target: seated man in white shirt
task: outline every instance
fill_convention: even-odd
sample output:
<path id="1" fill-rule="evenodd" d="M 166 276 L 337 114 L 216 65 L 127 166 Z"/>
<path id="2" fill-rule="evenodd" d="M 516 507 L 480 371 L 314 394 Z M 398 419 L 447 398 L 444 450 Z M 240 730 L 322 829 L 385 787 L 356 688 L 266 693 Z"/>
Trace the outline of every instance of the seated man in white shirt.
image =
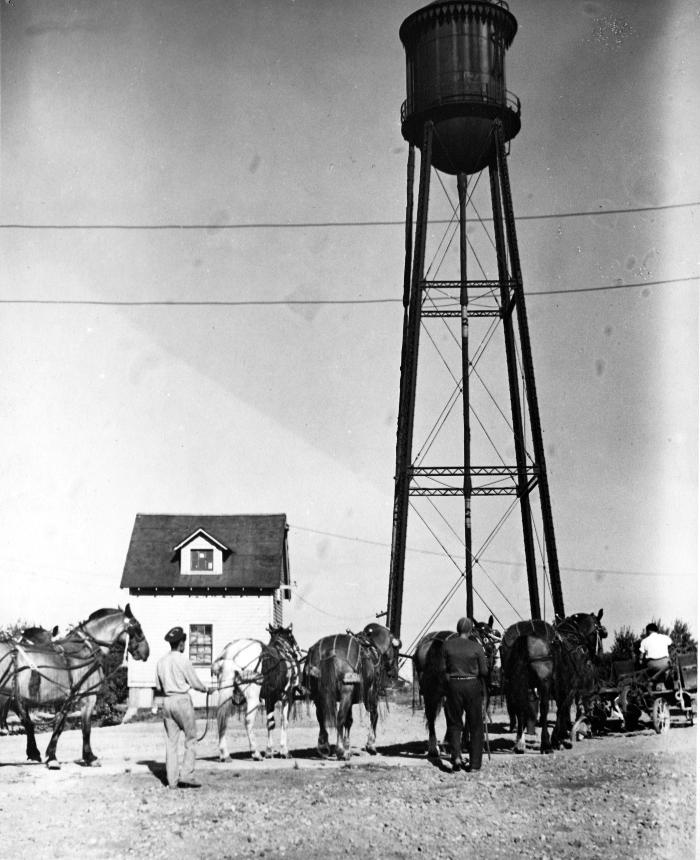
<path id="1" fill-rule="evenodd" d="M 646 637 L 640 642 L 640 660 L 652 676 L 670 668 L 669 647 L 673 645 L 673 641 L 668 635 L 660 633 L 656 624 L 651 623 L 646 626 Z"/>

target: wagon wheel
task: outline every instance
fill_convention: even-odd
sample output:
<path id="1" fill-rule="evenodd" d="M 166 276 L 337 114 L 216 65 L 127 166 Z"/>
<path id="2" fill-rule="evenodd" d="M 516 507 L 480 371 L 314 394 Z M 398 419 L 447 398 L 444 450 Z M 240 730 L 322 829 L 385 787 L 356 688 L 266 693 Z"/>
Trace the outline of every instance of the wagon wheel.
<path id="1" fill-rule="evenodd" d="M 694 722 L 693 701 L 691 696 L 685 691 L 680 692 L 680 704 L 683 710 L 687 725 L 692 726 Z M 678 697 L 678 693 L 675 695 Z"/>
<path id="2" fill-rule="evenodd" d="M 629 731 L 634 731 L 638 726 L 638 722 L 642 712 L 641 709 L 635 700 L 635 697 L 630 687 L 624 687 L 621 691 L 619 697 L 619 707 L 624 717 L 625 725 L 625 729 Z"/>
<path id="3" fill-rule="evenodd" d="M 655 698 L 652 710 L 652 719 L 654 728 L 657 734 L 669 732 L 670 727 L 671 717 L 669 704 L 664 698 Z"/>
<path id="4" fill-rule="evenodd" d="M 570 733 L 570 739 L 573 744 L 586 738 L 592 738 L 592 729 L 590 721 L 587 716 L 584 715 L 579 717 L 575 720 Z"/>

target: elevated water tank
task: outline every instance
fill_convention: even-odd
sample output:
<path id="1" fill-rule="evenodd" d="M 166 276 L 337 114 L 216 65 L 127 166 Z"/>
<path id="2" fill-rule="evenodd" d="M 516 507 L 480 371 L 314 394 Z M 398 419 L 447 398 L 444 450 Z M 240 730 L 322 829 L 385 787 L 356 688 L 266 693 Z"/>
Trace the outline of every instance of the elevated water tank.
<path id="1" fill-rule="evenodd" d="M 422 144 L 424 123 L 431 119 L 434 125 L 432 164 L 440 171 L 450 174 L 477 172 L 487 166 L 493 152 L 491 133 L 493 119 L 502 120 L 506 141 L 512 139 L 520 129 L 520 102 L 505 88 L 505 52 L 512 42 L 517 29 L 517 22 L 503 0 L 438 0 L 406 17 L 398 32 L 406 52 L 407 98 L 401 111 L 402 133 L 405 139 L 419 148 Z"/>

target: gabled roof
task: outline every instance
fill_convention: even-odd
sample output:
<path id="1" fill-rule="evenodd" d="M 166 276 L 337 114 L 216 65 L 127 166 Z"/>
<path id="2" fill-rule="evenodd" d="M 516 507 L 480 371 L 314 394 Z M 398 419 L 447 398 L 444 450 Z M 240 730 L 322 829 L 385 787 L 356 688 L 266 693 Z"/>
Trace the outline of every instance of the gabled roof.
<path id="1" fill-rule="evenodd" d="M 286 514 L 254 515 L 195 515 L 137 514 L 135 520 L 120 587 L 140 591 L 166 593 L 219 593 L 249 591 L 254 593 L 273 590 L 288 582 Z M 200 530 L 226 549 L 223 553 L 222 574 L 180 574 L 179 547 Z"/>
<path id="2" fill-rule="evenodd" d="M 198 528 L 197 530 L 183 539 L 177 546 L 173 547 L 173 552 L 177 552 L 196 538 L 201 536 L 224 552 L 230 551 L 229 547 L 223 544 L 214 537 L 206 532 L 203 528 Z"/>

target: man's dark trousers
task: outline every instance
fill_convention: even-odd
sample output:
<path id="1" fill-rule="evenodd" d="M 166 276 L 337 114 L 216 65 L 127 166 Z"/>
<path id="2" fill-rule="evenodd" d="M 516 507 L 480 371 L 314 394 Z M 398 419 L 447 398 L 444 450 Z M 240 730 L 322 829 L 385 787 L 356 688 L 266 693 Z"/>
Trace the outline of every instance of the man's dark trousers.
<path id="1" fill-rule="evenodd" d="M 462 713 L 464 713 L 466 725 L 469 732 L 469 762 L 471 770 L 479 770 L 481 766 L 484 740 L 484 728 L 482 710 L 482 683 L 479 677 L 467 680 L 449 679 L 445 704 L 445 711 L 447 726 L 447 734 L 453 763 L 461 758 Z"/>

